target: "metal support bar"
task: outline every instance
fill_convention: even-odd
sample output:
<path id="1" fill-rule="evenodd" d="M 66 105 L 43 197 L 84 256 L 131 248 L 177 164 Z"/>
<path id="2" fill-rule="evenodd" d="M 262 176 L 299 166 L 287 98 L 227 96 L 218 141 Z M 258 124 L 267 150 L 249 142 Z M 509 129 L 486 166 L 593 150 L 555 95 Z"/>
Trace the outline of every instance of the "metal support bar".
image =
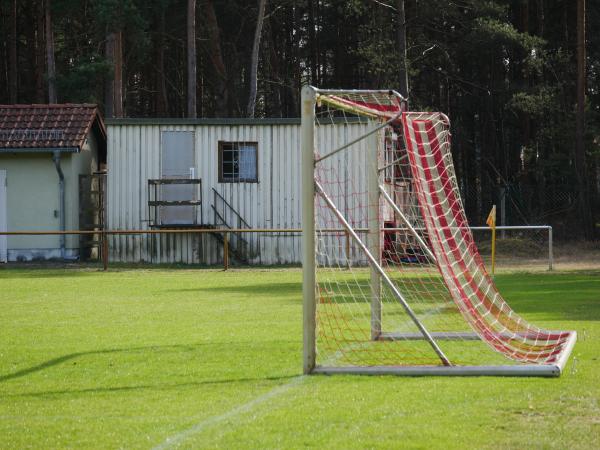
<path id="1" fill-rule="evenodd" d="M 446 366 L 451 366 L 450 362 L 427 330 L 417 317 L 406 300 L 371 253 L 355 232 L 317 181 L 315 181 L 315 186 L 317 191 L 323 198 L 329 207 L 340 221 L 344 228 L 346 228 L 354 240 L 365 253 L 372 266 L 379 274 L 392 292 L 404 308 L 406 312 L 429 343 L 442 362 Z"/>
<path id="2" fill-rule="evenodd" d="M 314 164 L 318 163 L 357 143 L 371 135 L 388 126 L 395 121 L 402 115 L 402 111 L 400 111 L 390 119 L 382 124 L 378 126 L 369 132 L 345 144 L 330 152 L 323 156 L 314 159 Z"/>
<path id="3" fill-rule="evenodd" d="M 478 341 L 482 339 L 477 333 L 473 332 L 430 332 L 431 336 L 437 340 L 455 341 L 474 340 Z M 418 333 L 406 333 L 384 332 L 380 334 L 379 340 L 399 341 L 400 340 L 423 340 L 424 338 L 422 334 Z"/>
<path id="4" fill-rule="evenodd" d="M 398 164 L 403 161 L 403 160 L 408 158 L 408 154 L 406 154 L 401 157 L 389 163 L 378 169 L 379 172 L 381 172 L 394 165 Z"/>
<path id="5" fill-rule="evenodd" d="M 389 204 L 397 215 L 399 216 L 413 236 L 416 238 L 419 244 L 422 248 L 432 260 L 432 261 L 437 262 L 437 259 L 433 253 L 429 248 L 425 242 L 417 232 L 416 230 L 400 210 L 393 200 L 385 190 L 385 188 L 381 185 L 379 185 L 379 189 L 382 194 L 384 198 Z"/>
<path id="6" fill-rule="evenodd" d="M 334 95 L 357 94 L 383 94 L 392 95 L 398 98 L 403 101 L 408 99 L 404 97 L 401 94 L 394 90 L 384 89 L 362 90 L 350 90 L 328 89 L 322 89 L 311 87 L 314 92 L 319 94 Z"/>

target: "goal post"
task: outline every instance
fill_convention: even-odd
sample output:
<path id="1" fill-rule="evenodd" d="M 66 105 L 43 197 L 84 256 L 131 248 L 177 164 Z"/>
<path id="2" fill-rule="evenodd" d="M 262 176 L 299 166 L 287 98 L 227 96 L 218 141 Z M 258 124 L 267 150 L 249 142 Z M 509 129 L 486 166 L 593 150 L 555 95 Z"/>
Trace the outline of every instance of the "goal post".
<path id="1" fill-rule="evenodd" d="M 306 85 L 302 90 L 301 149 L 302 153 L 303 297 L 304 373 L 340 373 L 418 375 L 482 375 L 559 376 L 576 341 L 576 332 L 543 330 L 528 323 L 511 309 L 497 290 L 480 257 L 464 214 L 450 152 L 450 122 L 442 113 L 415 113 L 406 111 L 406 99 L 393 90 L 325 90 Z"/>
<path id="2" fill-rule="evenodd" d="M 310 86 L 304 86 L 301 93 L 301 141 L 302 181 L 302 231 L 303 297 L 303 373 L 308 374 L 314 370 L 316 359 L 316 302 L 315 249 L 314 174 L 314 140 L 315 118 L 316 90 Z"/>

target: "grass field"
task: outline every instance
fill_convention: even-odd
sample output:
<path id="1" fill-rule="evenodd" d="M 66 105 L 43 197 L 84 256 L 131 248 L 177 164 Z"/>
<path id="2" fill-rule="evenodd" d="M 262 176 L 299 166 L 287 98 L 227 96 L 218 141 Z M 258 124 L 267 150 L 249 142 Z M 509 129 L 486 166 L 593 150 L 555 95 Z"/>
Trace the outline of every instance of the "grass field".
<path id="1" fill-rule="evenodd" d="M 0 447 L 5 448 L 375 448 L 600 448 L 600 271 L 500 274 L 496 282 L 514 308 L 532 322 L 551 329 L 577 329 L 580 337 L 563 377 L 556 379 L 494 378 L 409 378 L 342 376 L 301 376 L 301 273 L 299 269 L 218 271 L 214 270 L 114 269 L 106 273 L 81 269 L 0 269 Z"/>

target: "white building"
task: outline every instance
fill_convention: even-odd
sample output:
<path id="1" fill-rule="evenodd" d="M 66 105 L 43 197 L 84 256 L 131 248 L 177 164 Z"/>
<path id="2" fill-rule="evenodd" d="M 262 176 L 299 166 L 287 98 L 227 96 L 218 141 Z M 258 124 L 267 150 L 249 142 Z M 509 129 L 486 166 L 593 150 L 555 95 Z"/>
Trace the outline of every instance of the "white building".
<path id="1" fill-rule="evenodd" d="M 165 228 L 214 227 L 265 229 L 301 229 L 300 119 L 111 119 L 107 121 L 108 213 L 107 228 L 113 230 L 145 230 Z M 183 234 L 179 235 L 146 235 L 112 236 L 109 241 L 109 254 L 111 261 L 135 262 L 216 264 L 222 262 L 223 248 L 219 236 L 212 234 Z M 301 237 L 299 233 L 247 233 L 231 237 L 232 256 L 253 264 L 276 264 L 299 263 L 301 259 Z M 332 148 L 365 133 L 365 122 L 353 124 L 339 123 L 318 127 Z M 364 153 L 359 150 L 348 153 L 356 157 L 354 180 L 363 180 Z M 188 179 L 177 184 L 161 180 Z M 169 202 L 185 202 L 176 206 Z M 365 147 L 367 140 L 358 145 Z"/>

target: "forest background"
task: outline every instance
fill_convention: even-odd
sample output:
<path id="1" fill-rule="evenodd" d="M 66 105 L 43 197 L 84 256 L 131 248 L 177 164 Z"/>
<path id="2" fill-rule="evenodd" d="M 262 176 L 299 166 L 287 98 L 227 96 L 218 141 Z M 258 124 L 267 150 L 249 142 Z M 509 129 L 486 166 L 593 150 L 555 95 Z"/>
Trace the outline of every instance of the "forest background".
<path id="1" fill-rule="evenodd" d="M 600 0 L 279 0 L 0 0 L 0 103 L 97 103 L 106 117 L 299 117 L 300 86 L 307 83 L 324 88 L 393 88 L 409 96 L 410 109 L 442 111 L 451 117 L 454 157 L 459 182 L 469 219 L 475 226 L 483 223 L 492 203 L 504 205 L 505 224 L 551 224 L 559 238 L 596 239 L 600 234 L 600 33 Z"/>

